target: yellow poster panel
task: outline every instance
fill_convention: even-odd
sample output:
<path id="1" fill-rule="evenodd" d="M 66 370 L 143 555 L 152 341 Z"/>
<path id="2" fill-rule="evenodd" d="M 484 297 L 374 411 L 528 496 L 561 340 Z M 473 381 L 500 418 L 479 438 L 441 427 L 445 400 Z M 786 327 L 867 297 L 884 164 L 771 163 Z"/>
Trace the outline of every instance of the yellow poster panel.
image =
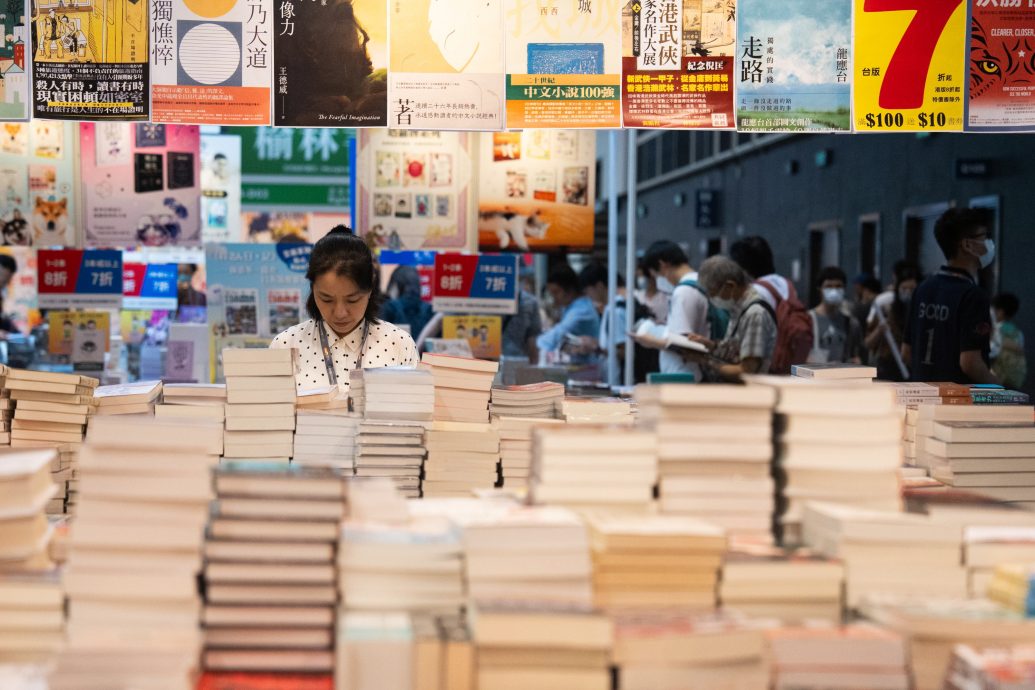
<path id="1" fill-rule="evenodd" d="M 71 356 L 76 331 L 96 331 L 99 339 L 102 333 L 105 351 L 109 350 L 110 324 L 110 313 L 105 311 L 71 311 L 55 310 L 48 313 L 49 332 L 48 347 L 48 352 L 53 355 Z"/>
<path id="2" fill-rule="evenodd" d="M 966 6 L 964 0 L 855 0 L 854 122 L 856 131 L 961 131 L 967 86 L 964 56 L 966 37 Z"/>
<path id="3" fill-rule="evenodd" d="M 447 339 L 466 339 L 470 345 L 474 357 L 480 359 L 499 359 L 501 354 L 502 338 L 502 318 L 498 316 L 446 316 L 443 320 L 443 337 Z"/>

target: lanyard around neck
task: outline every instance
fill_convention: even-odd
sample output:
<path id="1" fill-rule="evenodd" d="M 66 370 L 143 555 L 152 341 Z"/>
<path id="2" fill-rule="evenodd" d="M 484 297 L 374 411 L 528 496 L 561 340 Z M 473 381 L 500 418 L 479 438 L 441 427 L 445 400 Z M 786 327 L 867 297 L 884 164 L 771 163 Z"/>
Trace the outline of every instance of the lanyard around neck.
<path id="1" fill-rule="evenodd" d="M 333 362 L 333 357 L 331 349 L 326 333 L 326 323 L 320 320 L 317 324 L 321 348 L 324 359 L 328 381 L 331 386 L 336 386 L 338 382 Z M 363 329 L 361 339 L 359 356 L 357 360 L 357 368 L 362 368 L 368 334 L 369 320 L 364 320 Z"/>

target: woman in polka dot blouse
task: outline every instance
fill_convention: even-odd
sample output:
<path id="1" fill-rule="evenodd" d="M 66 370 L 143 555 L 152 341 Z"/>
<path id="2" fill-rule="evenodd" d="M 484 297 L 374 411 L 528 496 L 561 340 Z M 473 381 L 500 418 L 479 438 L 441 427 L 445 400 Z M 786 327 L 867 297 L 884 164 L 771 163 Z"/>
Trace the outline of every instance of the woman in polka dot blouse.
<path id="1" fill-rule="evenodd" d="M 354 369 L 417 365 L 419 358 L 413 339 L 404 331 L 377 318 L 384 298 L 379 288 L 372 253 L 365 243 L 343 226 L 338 226 L 315 244 L 307 272 L 311 290 L 306 307 L 310 319 L 279 334 L 271 343 L 270 348 L 294 348 L 296 385 L 300 391 L 349 381 L 349 372 Z"/>

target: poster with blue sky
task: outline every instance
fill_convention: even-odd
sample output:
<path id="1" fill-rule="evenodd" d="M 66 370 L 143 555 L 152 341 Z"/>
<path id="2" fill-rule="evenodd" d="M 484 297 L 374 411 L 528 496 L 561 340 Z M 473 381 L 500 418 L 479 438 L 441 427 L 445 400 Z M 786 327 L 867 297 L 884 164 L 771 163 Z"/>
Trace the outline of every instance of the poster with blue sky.
<path id="1" fill-rule="evenodd" d="M 760 132 L 851 131 L 851 88 L 852 0 L 739 0 L 738 39 L 735 68 L 738 130 Z"/>

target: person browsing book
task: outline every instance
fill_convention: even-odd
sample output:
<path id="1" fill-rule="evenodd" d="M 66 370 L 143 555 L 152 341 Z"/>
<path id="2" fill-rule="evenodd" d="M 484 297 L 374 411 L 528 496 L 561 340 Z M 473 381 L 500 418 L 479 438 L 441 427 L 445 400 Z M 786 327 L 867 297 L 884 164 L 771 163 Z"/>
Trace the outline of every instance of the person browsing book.
<path id="1" fill-rule="evenodd" d="M 547 353 L 556 353 L 563 349 L 567 349 L 572 352 L 572 361 L 584 363 L 595 361 L 596 357 L 587 352 L 581 341 L 581 336 L 598 337 L 600 328 L 600 317 L 591 299 L 583 295 L 579 285 L 578 277 L 569 264 L 565 263 L 554 268 L 547 278 L 546 289 L 554 304 L 562 312 L 559 321 L 552 327 L 538 336 L 536 343 L 541 361 Z"/>
<path id="2" fill-rule="evenodd" d="M 419 355 L 412 337 L 401 329 L 377 318 L 384 298 L 379 289 L 373 255 L 365 243 L 344 226 L 337 226 L 313 247 L 306 276 L 310 284 L 310 292 L 306 305 L 309 319 L 277 335 L 270 348 L 295 348 L 295 384 L 299 390 L 349 383 L 349 371 L 359 368 L 373 368 L 397 366 L 416 366 Z"/>
<path id="3" fill-rule="evenodd" d="M 698 282 L 698 275 L 690 265 L 688 256 L 676 243 L 666 240 L 661 240 L 650 244 L 642 260 L 647 273 L 655 278 L 658 290 L 670 296 L 668 313 L 665 327 L 668 334 L 710 336 L 708 317 L 708 300 Z M 661 373 L 692 373 L 697 381 L 701 380 L 702 373 L 699 363 L 685 359 L 677 353 L 665 348 L 659 354 L 659 366 Z"/>

